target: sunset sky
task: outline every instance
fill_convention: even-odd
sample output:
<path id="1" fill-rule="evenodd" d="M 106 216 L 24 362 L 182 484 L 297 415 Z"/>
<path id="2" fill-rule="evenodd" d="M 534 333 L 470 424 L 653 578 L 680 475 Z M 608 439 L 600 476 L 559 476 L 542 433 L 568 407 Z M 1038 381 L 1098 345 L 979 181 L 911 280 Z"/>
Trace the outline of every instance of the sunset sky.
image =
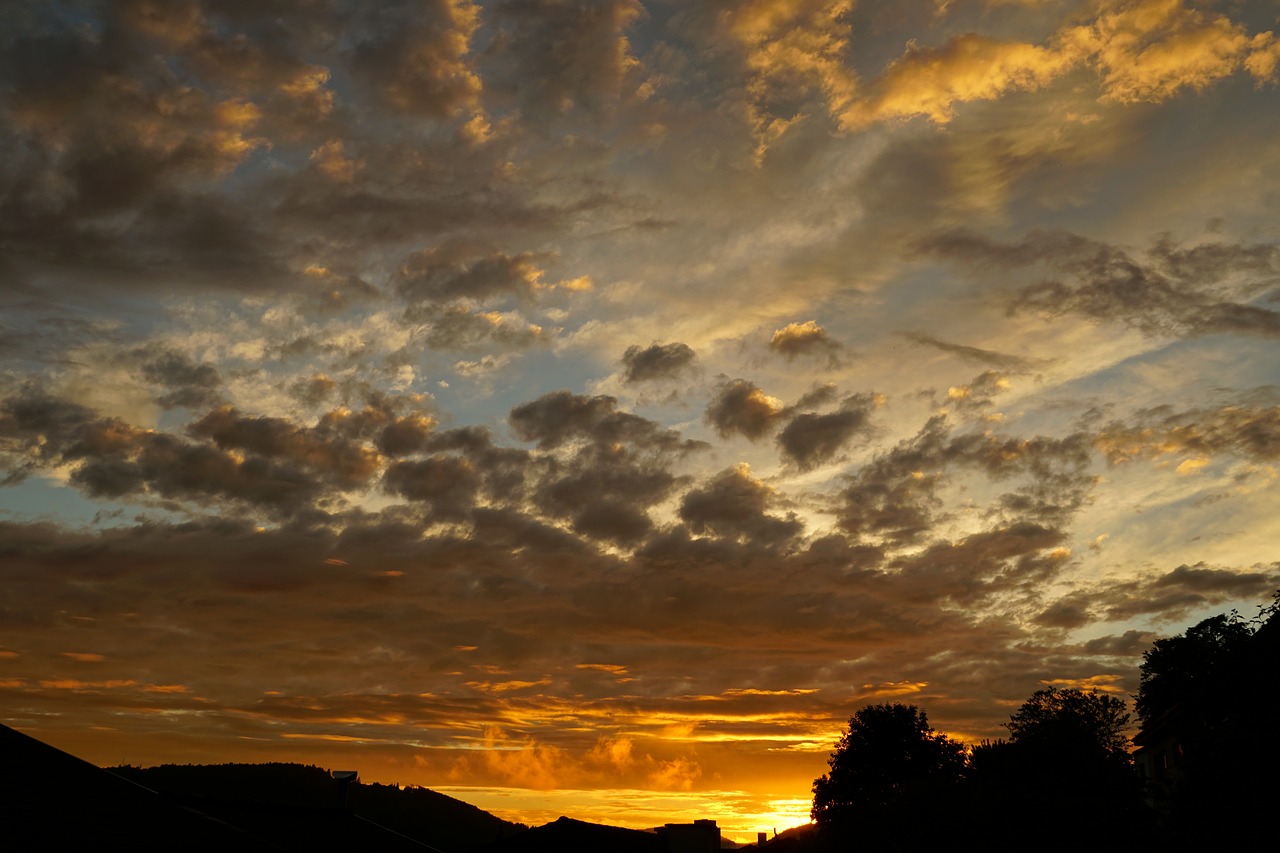
<path id="1" fill-rule="evenodd" d="M 1280 6 L 1271 0 L 776 0 L 544 0 L 9 2 L 0 43 L 0 721 L 103 765 L 283 760 L 360 770 L 364 780 L 426 785 L 530 824 L 562 815 L 640 827 L 706 816 L 742 837 L 807 821 L 811 786 L 853 709 L 869 702 L 915 702 L 938 729 L 969 741 L 999 736 L 1011 710 L 1046 684 L 1132 693 L 1149 642 L 1234 606 L 1250 617 L 1280 584 Z"/>

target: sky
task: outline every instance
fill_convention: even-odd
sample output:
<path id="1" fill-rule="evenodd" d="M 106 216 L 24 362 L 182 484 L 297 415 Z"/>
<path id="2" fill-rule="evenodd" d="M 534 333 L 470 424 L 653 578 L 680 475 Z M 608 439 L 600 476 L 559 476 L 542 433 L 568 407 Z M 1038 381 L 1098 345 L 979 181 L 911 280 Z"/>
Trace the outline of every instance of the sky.
<path id="1" fill-rule="evenodd" d="M 9 2 L 0 56 L 0 720 L 102 765 L 281 760 L 359 769 L 364 780 L 426 785 L 531 824 L 565 815 L 635 827 L 708 817 L 742 837 L 807 821 L 811 789 L 850 714 L 865 703 L 899 701 L 923 706 L 935 728 L 970 742 L 1000 736 L 1010 713 L 1036 689 L 1075 686 L 1130 696 L 1149 643 L 1232 607 L 1250 617 L 1280 584 L 1280 34 L 1280 8 L 1265 0 L 730 0 L 544 0 Z"/>

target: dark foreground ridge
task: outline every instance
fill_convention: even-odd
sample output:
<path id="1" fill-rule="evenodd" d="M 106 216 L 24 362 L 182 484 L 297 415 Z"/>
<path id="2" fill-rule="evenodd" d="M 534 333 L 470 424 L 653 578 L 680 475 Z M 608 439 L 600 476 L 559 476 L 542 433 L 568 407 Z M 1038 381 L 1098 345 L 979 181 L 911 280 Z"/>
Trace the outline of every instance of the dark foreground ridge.
<path id="1" fill-rule="evenodd" d="M 338 803 L 339 786 L 324 769 L 292 764 L 181 766 L 100 768 L 17 731 L 0 724 L 0 752 L 6 763 L 0 778 L 0 816 L 7 850 L 99 849 L 105 841 L 119 842 L 132 851 L 227 851 L 336 850 L 464 853 L 526 829 L 468 804 L 427 789 L 377 785 L 354 785 L 347 793 L 345 806 Z"/>

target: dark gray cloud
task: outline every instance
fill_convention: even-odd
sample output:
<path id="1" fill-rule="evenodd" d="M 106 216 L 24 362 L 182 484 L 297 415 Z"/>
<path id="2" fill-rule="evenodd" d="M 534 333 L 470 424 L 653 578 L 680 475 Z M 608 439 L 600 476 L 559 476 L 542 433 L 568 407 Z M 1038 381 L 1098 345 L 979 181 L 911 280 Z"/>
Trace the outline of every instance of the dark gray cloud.
<path id="1" fill-rule="evenodd" d="M 472 310 L 462 304 L 451 304 L 444 307 L 429 306 L 407 311 L 407 318 L 413 321 L 427 323 L 424 339 L 429 348 L 441 350 L 472 350 L 479 349 L 524 350 L 546 340 L 549 334 L 541 327 L 523 320 L 516 315 Z"/>
<path id="2" fill-rule="evenodd" d="M 345 412 L 321 420 L 315 428 L 300 427 L 285 419 L 245 415 L 229 405 L 210 412 L 188 428 L 191 435 L 211 440 L 219 449 L 245 451 L 267 459 L 274 459 L 307 467 L 325 476 L 343 488 L 358 488 L 367 484 L 379 467 L 378 454 L 350 432 L 360 433 L 359 417 L 356 423 L 349 423 Z M 371 410 L 365 416 L 381 421 L 382 414 Z"/>
<path id="3" fill-rule="evenodd" d="M 616 398 L 602 395 L 590 397 L 557 390 L 512 409 L 508 420 L 520 440 L 536 442 L 541 449 L 552 449 L 575 439 L 584 439 L 601 444 L 626 443 L 648 450 L 684 453 L 704 447 L 700 442 L 681 439 L 676 431 L 664 428 L 655 422 L 630 413 L 618 411 Z"/>
<path id="4" fill-rule="evenodd" d="M 434 456 L 425 460 L 396 462 L 386 470 L 383 486 L 391 493 L 413 500 L 429 504 L 434 517 L 447 520 L 460 520 L 466 518 L 473 506 L 480 486 L 480 477 L 475 468 L 465 459 L 449 456 Z"/>
<path id="5" fill-rule="evenodd" d="M 1035 622 L 1046 627 L 1068 629 L 1074 629 L 1089 624 L 1092 620 L 1088 605 L 1087 596 L 1069 595 L 1058 600 L 1040 612 L 1035 618 Z"/>
<path id="6" fill-rule="evenodd" d="M 371 6 L 358 5 L 343 23 L 347 41 L 355 44 L 350 67 L 366 92 L 398 109 L 430 118 L 450 118 L 476 106 L 482 83 L 472 70 L 467 55 L 470 38 L 477 24 L 472 9 L 446 2 L 432 2 L 426 5 L 409 2 L 394 2 Z"/>
<path id="7" fill-rule="evenodd" d="M 1280 459 L 1280 406 L 1260 403 L 1247 395 L 1242 399 L 1215 407 L 1179 412 L 1167 406 L 1138 412 L 1127 422 L 1113 421 L 1098 431 L 1097 444 L 1110 463 L 1117 464 L 1136 458 L 1155 458 L 1166 455 L 1210 456 L 1228 454 L 1263 462 Z M 1274 397 L 1274 392 L 1263 395 Z"/>
<path id="8" fill-rule="evenodd" d="M 163 387 L 165 392 L 156 397 L 156 402 L 167 409 L 181 407 L 192 409 L 208 408 L 220 402 L 219 390 L 223 382 L 217 367 L 209 363 L 195 363 L 184 354 L 171 349 L 142 351 L 136 355 L 143 357 L 141 369 L 142 376 L 150 382 Z"/>
<path id="9" fill-rule="evenodd" d="M 306 406 L 317 407 L 328 401 L 338 388 L 339 383 L 330 376 L 323 374 L 318 374 L 309 378 L 296 380 L 289 387 L 290 395 Z"/>
<path id="10" fill-rule="evenodd" d="M 431 418 L 421 415 L 409 415 L 396 418 L 386 425 L 377 438 L 376 444 L 380 452 L 392 457 L 408 455 L 423 451 L 435 425 Z"/>
<path id="11" fill-rule="evenodd" d="M 540 256 L 529 251 L 513 255 L 455 242 L 433 248 L 422 250 L 408 257 L 397 272 L 397 290 L 408 303 L 445 302 L 466 298 L 481 303 L 497 298 L 515 296 L 527 298 L 532 295 L 543 274 L 539 266 Z"/>
<path id="12" fill-rule="evenodd" d="M 1151 616 L 1166 620 L 1181 620 L 1196 612 L 1205 610 L 1231 600 L 1263 598 L 1280 586 L 1280 563 L 1246 569 L 1217 568 L 1201 562 L 1193 565 L 1181 565 L 1167 572 L 1107 583 L 1073 593 L 1050 606 L 1040 617 L 1044 624 L 1071 628 L 1097 621 L 1115 621 Z"/>
<path id="13" fill-rule="evenodd" d="M 493 36 L 479 60 L 485 65 L 487 94 L 495 104 L 518 109 L 523 117 L 537 123 L 548 123 L 568 112 L 601 118 L 615 112 L 620 101 L 633 98 L 638 79 L 628 88 L 627 81 L 635 65 L 624 30 L 645 12 L 639 0 L 607 0 L 601 3 L 576 0 L 507 0 L 493 6 Z M 530 80 L 538 80 L 538 86 L 527 85 Z"/>
<path id="14" fill-rule="evenodd" d="M 983 474 L 993 482 L 1011 483 L 1015 488 L 1002 494 L 990 507 L 991 517 L 1003 517 L 1009 526 L 1030 523 L 1052 527 L 1066 523 L 1084 503 L 1095 484 L 1090 470 L 1092 446 L 1091 437 L 1079 432 L 1062 438 L 1038 436 L 1028 439 L 985 433 L 952 434 L 945 417 L 934 417 L 914 436 L 875 458 L 852 475 L 842 495 L 839 525 L 855 538 L 881 539 L 898 547 L 922 541 L 934 526 L 934 512 L 943 506 L 938 491 L 957 473 L 969 471 Z"/>
<path id="15" fill-rule="evenodd" d="M 554 466 L 546 472 L 533 497 L 536 505 L 549 515 L 572 518 L 575 528 L 586 534 L 626 542 L 634 542 L 649 531 L 650 524 L 646 510 L 669 496 L 679 481 L 665 466 L 662 459 L 649 459 L 633 452 L 588 445 L 566 463 Z"/>
<path id="16" fill-rule="evenodd" d="M 902 332 L 902 336 L 916 343 L 933 347 L 966 360 L 989 365 L 996 368 L 1017 370 L 1030 366 L 1027 360 L 1016 356 L 976 347 L 946 341 L 930 335 L 916 332 Z"/>
<path id="17" fill-rule="evenodd" d="M 19 452 L 11 455 L 6 476 L 11 480 L 54 465 L 71 465 L 70 481 L 90 494 L 103 497 L 148 496 L 206 504 L 220 497 L 257 505 L 285 514 L 310 512 L 315 504 L 333 497 L 336 491 L 366 488 L 380 468 L 380 455 L 358 436 L 369 422 L 382 420 L 382 415 L 371 408 L 348 418 L 346 413 L 324 417 L 313 427 L 301 427 L 283 419 L 247 416 L 228 405 L 212 411 L 188 428 L 195 442 L 167 433 L 140 428 L 115 418 L 102 418 L 90 409 L 28 388 L 0 404 L 0 430 Z"/>
<path id="18" fill-rule="evenodd" d="M 540 467 L 537 460 L 526 450 L 495 445 L 488 429 L 471 426 L 441 431 L 434 434 L 426 441 L 424 450 L 431 453 L 452 452 L 461 454 L 471 461 L 484 480 L 486 495 L 497 504 L 518 503 L 524 496 L 527 478 L 536 474 Z"/>
<path id="19" fill-rule="evenodd" d="M 838 396 L 838 387 L 832 383 L 823 384 L 815 384 L 813 388 L 804 394 L 789 408 L 796 411 L 804 411 L 822 407 L 836 400 Z"/>
<path id="20" fill-rule="evenodd" d="M 679 342 L 660 344 L 655 342 L 648 347 L 643 348 L 638 345 L 633 345 L 627 348 L 622 357 L 624 382 L 631 383 L 674 378 L 690 368 L 696 360 L 696 355 L 691 347 Z"/>
<path id="21" fill-rule="evenodd" d="M 0 234 L 15 265 L 3 269 L 0 285 L 45 291 L 49 271 L 64 273 L 59 292 L 145 289 L 304 293 L 332 311 L 379 295 L 362 275 L 372 254 L 417 245 L 445 245 L 463 233 L 540 229 L 591 197 L 597 206 L 609 200 L 597 187 L 535 202 L 520 181 L 503 177 L 504 149 L 483 144 L 493 132 L 480 101 L 483 85 L 472 66 L 474 37 L 485 16 L 466 3 L 327 4 L 282 16 L 275 7 L 206 2 L 163 4 L 87 2 L 73 16 L 49 5 L 29 4 L 8 18 L 0 53 Z M 529 257 L 490 249 L 487 265 L 478 258 L 461 271 L 408 268 L 408 288 L 420 294 L 470 292 L 486 298 Z"/>
<path id="22" fill-rule="evenodd" d="M 1035 284 L 1024 286 L 1011 295 L 1007 306 L 1011 312 L 1034 311 L 1049 316 L 1074 313 L 1100 320 L 1120 321 L 1150 335 L 1194 336 L 1227 333 L 1274 337 L 1280 334 L 1280 314 L 1251 304 L 1248 300 L 1274 287 L 1280 279 L 1280 245 L 1211 243 L 1182 249 L 1170 237 L 1162 237 L 1142 258 L 1132 251 L 1068 233 L 1033 231 L 1016 243 L 998 243 L 967 230 L 938 233 L 917 245 L 925 253 L 975 266 L 986 264 L 1006 269 L 1041 266 L 1055 275 Z"/>
<path id="23" fill-rule="evenodd" d="M 773 490 L 766 484 L 754 477 L 746 466 L 739 465 L 721 472 L 702 485 L 686 493 L 680 502 L 679 516 L 695 534 L 707 534 L 729 539 L 740 539 L 755 546 L 768 547 L 793 539 L 803 532 L 804 525 L 793 513 L 783 517 L 768 514 L 767 510 L 774 501 Z"/>
<path id="24" fill-rule="evenodd" d="M 1015 596 L 1034 597 L 1042 585 L 1056 576 L 1063 568 L 1063 561 L 1050 552 L 1067 541 L 1066 532 L 1025 521 L 976 533 L 954 542 L 937 542 L 920 552 L 893 561 L 891 565 L 901 572 L 901 580 L 911 588 L 902 590 L 904 595 L 926 595 L 963 604 L 973 604 L 997 595 L 1016 601 Z"/>
<path id="25" fill-rule="evenodd" d="M 778 444 L 784 458 L 794 463 L 803 470 L 831 461 L 858 435 L 866 435 L 869 430 L 871 413 L 876 406 L 874 394 L 862 394 L 848 397 L 837 411 L 824 414 L 804 413 L 795 415 L 779 433 Z"/>

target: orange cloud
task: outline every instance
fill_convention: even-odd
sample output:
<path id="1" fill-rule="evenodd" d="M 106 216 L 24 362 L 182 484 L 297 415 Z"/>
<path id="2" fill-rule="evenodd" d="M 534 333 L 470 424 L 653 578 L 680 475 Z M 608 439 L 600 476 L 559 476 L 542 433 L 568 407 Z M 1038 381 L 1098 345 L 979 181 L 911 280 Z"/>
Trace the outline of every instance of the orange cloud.
<path id="1" fill-rule="evenodd" d="M 735 10 L 723 13 L 722 19 L 732 40 L 744 51 L 744 63 L 750 76 L 748 84 L 748 114 L 757 143 L 755 154 L 758 163 L 762 160 L 770 145 L 779 138 L 798 117 L 775 114 L 769 103 L 811 93 L 818 95 L 832 114 L 844 113 L 855 97 L 858 83 L 845 62 L 850 40 L 849 14 L 854 6 L 850 0 L 751 0 Z"/>
<path id="2" fill-rule="evenodd" d="M 684 757 L 678 757 L 669 761 L 662 762 L 658 768 L 649 775 L 648 779 L 651 786 L 659 790 L 666 790 L 689 791 L 702 775 L 702 768 L 695 762 Z"/>
<path id="3" fill-rule="evenodd" d="M 1087 691 L 1094 690 L 1105 693 L 1122 694 L 1127 692 L 1124 685 L 1124 676 L 1116 674 L 1100 674 L 1083 678 L 1075 679 L 1061 678 L 1057 679 L 1041 680 L 1041 683 L 1051 687 L 1062 688 L 1073 688 Z"/>
<path id="4" fill-rule="evenodd" d="M 1075 63 L 1070 53 L 1020 42 L 1003 42 L 969 33 L 957 37 L 938 48 L 924 48 L 911 44 L 906 53 L 892 64 L 877 83 L 875 96 L 852 104 L 838 116 L 843 129 L 855 129 L 880 121 L 922 115 L 941 125 L 951 121 L 956 103 L 993 99 L 1010 91 L 1035 90 L 1049 83 Z"/>

